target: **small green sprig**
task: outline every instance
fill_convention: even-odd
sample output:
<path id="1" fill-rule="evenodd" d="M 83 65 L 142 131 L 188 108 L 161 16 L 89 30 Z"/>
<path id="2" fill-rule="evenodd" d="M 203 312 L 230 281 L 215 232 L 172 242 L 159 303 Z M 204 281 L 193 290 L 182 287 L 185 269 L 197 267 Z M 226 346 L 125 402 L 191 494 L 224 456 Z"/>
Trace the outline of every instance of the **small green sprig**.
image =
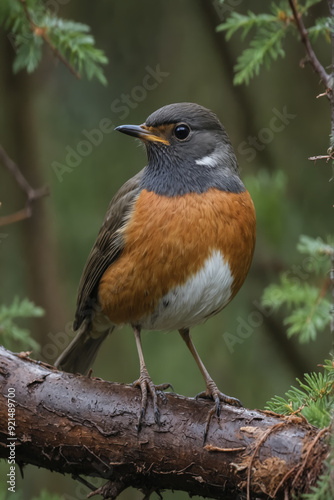
<path id="1" fill-rule="evenodd" d="M 44 312 L 42 308 L 38 307 L 32 302 L 27 299 L 19 300 L 16 296 L 11 305 L 7 306 L 4 305 L 0 306 L 0 343 L 13 350 L 18 349 L 31 349 L 35 351 L 39 351 L 39 344 L 33 339 L 32 339 L 28 330 L 18 325 L 17 320 L 24 318 L 40 317 L 44 315 Z"/>
<path id="2" fill-rule="evenodd" d="M 285 397 L 280 396 L 276 396 L 267 402 L 266 409 L 285 415 L 301 415 L 307 419 L 310 424 L 320 428 L 327 427 L 330 423 L 331 419 L 331 415 L 334 409 L 334 362 L 331 360 L 326 360 L 323 366 L 323 372 L 305 374 L 303 381 L 296 379 L 298 383 L 298 387 L 293 386 L 285 393 Z"/>
<path id="3" fill-rule="evenodd" d="M 59 18 L 46 7 L 42 0 L 3 0 L 0 4 L 0 22 L 8 32 L 8 36 L 12 43 L 15 51 L 13 66 L 14 73 L 26 68 L 29 74 L 37 68 L 42 58 L 43 46 L 48 45 L 52 51 L 68 68 L 78 79 L 84 74 L 90 79 L 97 78 L 104 86 L 107 82 L 102 68 L 108 61 L 102 50 L 96 48 L 94 38 L 90 33 L 90 27 L 84 24 Z"/>
<path id="4" fill-rule="evenodd" d="M 298 30 L 290 9 L 289 2 L 285 0 L 278 3 L 271 3 L 271 14 L 264 13 L 256 14 L 250 11 L 244 14 L 233 11 L 226 21 L 217 27 L 217 31 L 222 31 L 226 32 L 226 39 L 229 40 L 237 31 L 241 31 L 241 38 L 244 39 L 252 30 L 255 31 L 247 47 L 238 58 L 235 67 L 235 71 L 234 84 L 238 85 L 244 83 L 248 84 L 251 79 L 258 74 L 262 66 L 269 68 L 272 62 L 285 55 L 285 51 L 283 45 L 284 41 L 289 34 L 298 35 Z M 330 34 L 333 30 L 333 23 L 330 17 L 324 17 L 316 20 L 314 24 L 308 28 L 308 35 L 314 41 L 321 33 L 329 43 L 330 39 Z M 302 4 L 298 1 L 298 15 L 307 15 L 310 8 L 321 0 L 307 0 Z"/>

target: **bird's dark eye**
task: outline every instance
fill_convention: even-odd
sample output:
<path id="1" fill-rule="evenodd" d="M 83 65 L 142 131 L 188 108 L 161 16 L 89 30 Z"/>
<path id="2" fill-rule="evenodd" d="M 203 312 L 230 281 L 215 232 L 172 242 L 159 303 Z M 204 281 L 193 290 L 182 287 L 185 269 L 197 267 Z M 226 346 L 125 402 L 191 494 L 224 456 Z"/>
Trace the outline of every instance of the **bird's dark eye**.
<path id="1" fill-rule="evenodd" d="M 186 140 L 190 133 L 190 127 L 186 124 L 180 124 L 175 127 L 174 132 L 175 137 L 180 141 L 182 141 Z"/>

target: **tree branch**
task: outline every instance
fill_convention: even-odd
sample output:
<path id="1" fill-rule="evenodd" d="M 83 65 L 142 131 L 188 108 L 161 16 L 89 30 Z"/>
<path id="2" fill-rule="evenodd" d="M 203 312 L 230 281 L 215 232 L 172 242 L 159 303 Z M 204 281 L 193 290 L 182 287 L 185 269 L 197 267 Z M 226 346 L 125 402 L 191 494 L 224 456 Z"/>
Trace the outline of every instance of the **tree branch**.
<path id="1" fill-rule="evenodd" d="M 184 490 L 190 494 L 225 499 L 246 498 L 247 491 L 258 498 L 283 498 L 285 494 L 308 491 L 322 472 L 322 464 L 328 453 L 328 446 L 324 438 L 328 430 L 319 431 L 297 416 L 286 418 L 273 413 L 223 406 L 220 418 L 212 417 L 206 443 L 203 443 L 203 434 L 212 402 L 200 401 L 170 394 L 166 395 L 166 404 L 161 405 L 161 427 L 155 423 L 152 407 L 149 400 L 145 423 L 138 435 L 136 426 L 140 409 L 140 394 L 137 388 L 60 372 L 52 367 L 29 359 L 26 353 L 15 355 L 0 346 L 0 458 L 8 459 L 9 450 L 8 445 L 13 438 L 8 427 L 9 402 L 15 399 L 15 461 L 20 466 L 27 463 L 59 472 L 100 477 L 110 480 L 102 487 L 89 495 L 102 494 L 103 498 L 116 498 L 119 493 L 129 486 L 143 490 L 145 494 L 162 489 Z"/>
<path id="2" fill-rule="evenodd" d="M 308 59 L 316 73 L 318 74 L 325 87 L 328 88 L 330 83 L 329 81 L 330 77 L 327 73 L 324 68 L 321 64 L 312 48 L 308 35 L 308 33 L 304 25 L 301 15 L 297 11 L 296 4 L 296 0 L 289 0 L 289 2 L 297 28 L 300 34 L 302 42 L 305 46 L 308 57 Z"/>
<path id="3" fill-rule="evenodd" d="M 33 189 L 23 175 L 20 169 L 16 163 L 10 158 L 2 146 L 0 144 L 0 161 L 8 170 L 14 177 L 16 182 L 22 191 L 26 194 L 27 198 L 26 204 L 25 208 L 10 215 L 6 216 L 0 217 L 0 226 L 8 225 L 9 224 L 28 218 L 32 215 L 32 205 L 35 200 L 43 197 L 49 194 L 49 189 L 47 185 L 38 189 Z"/>
<path id="4" fill-rule="evenodd" d="M 50 48 L 54 54 L 69 70 L 76 78 L 80 80 L 81 76 L 69 62 L 60 52 L 57 48 L 51 41 L 47 33 L 45 28 L 36 25 L 31 16 L 29 10 L 27 6 L 26 0 L 19 0 L 23 7 L 25 15 L 28 21 L 31 30 L 34 35 L 42 37 L 44 41 Z"/>

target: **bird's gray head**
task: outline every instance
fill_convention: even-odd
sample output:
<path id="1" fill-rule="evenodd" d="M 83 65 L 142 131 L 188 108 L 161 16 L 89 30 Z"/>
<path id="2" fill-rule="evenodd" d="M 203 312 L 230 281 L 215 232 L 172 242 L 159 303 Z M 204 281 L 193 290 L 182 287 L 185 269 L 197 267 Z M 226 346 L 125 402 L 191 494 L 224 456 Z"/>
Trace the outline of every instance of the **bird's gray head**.
<path id="1" fill-rule="evenodd" d="M 143 141 L 147 149 L 148 161 L 142 180 L 142 187 L 161 195 L 172 196 L 181 195 L 191 192 L 202 193 L 213 187 L 224 191 L 239 192 L 245 189 L 240 177 L 236 158 L 228 136 L 216 115 L 208 109 L 193 103 L 177 103 L 165 106 L 152 113 L 147 119 L 145 123 L 139 126 L 125 125 L 115 128 L 119 131 L 137 137 Z"/>

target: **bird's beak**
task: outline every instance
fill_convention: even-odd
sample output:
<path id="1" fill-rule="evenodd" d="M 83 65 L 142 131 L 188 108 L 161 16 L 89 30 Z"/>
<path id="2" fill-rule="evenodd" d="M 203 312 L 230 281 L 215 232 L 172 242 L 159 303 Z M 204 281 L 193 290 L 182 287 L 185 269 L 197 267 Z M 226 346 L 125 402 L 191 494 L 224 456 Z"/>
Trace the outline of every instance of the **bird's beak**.
<path id="1" fill-rule="evenodd" d="M 115 130 L 140 139 L 144 141 L 155 142 L 159 142 L 168 145 L 169 141 L 162 136 L 160 130 L 156 127 L 148 127 L 144 124 L 142 125 L 122 125 L 115 128 Z"/>

